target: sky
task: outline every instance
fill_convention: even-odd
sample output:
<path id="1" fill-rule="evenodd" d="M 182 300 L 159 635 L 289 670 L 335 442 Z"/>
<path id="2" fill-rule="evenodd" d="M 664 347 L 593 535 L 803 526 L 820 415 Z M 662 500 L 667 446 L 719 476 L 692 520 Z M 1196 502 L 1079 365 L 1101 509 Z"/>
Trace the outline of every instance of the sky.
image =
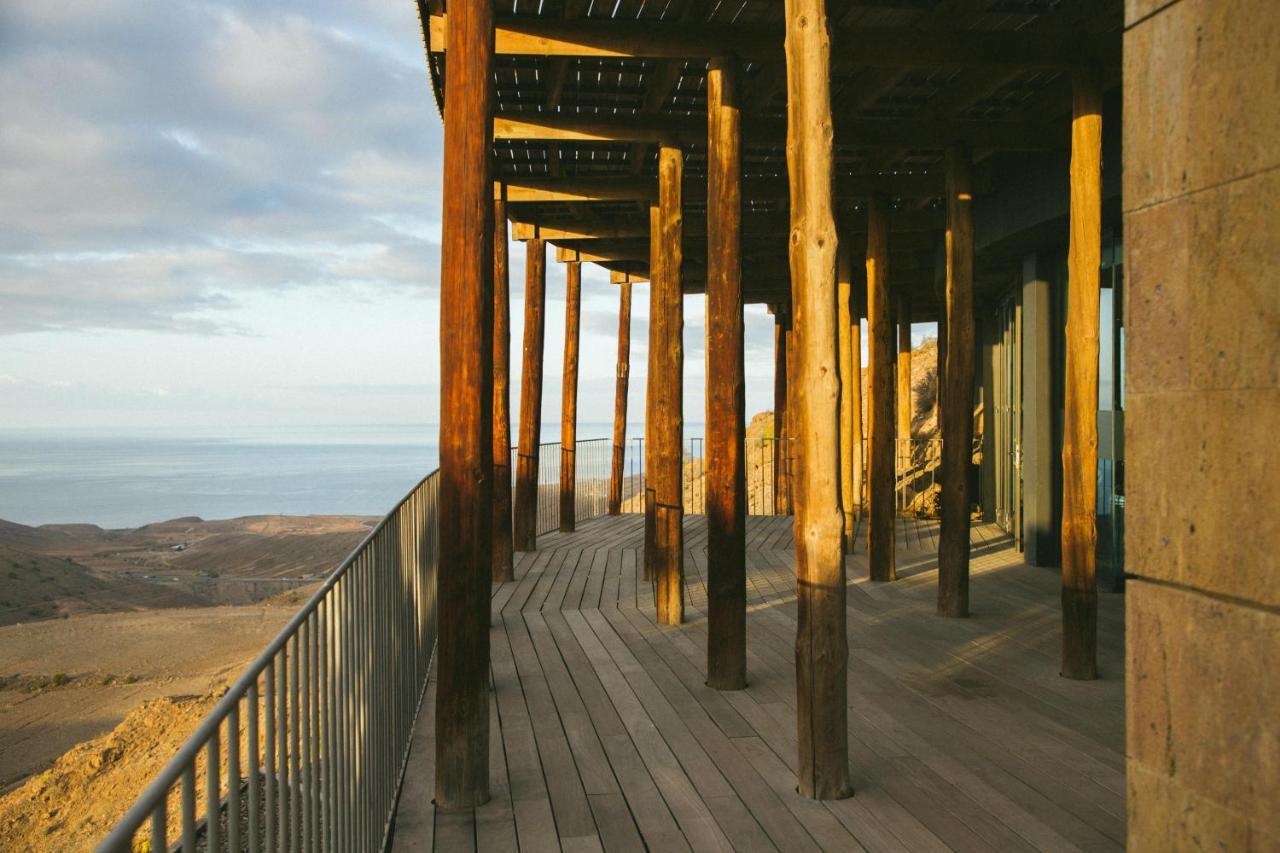
<path id="1" fill-rule="evenodd" d="M 0 6 L 0 429 L 202 427 L 438 423 L 441 123 L 430 89 L 415 6 L 408 0 L 167 0 L 5 0 Z M 584 264 L 579 408 L 581 421 L 612 419 L 618 294 L 601 269 Z M 748 306 L 746 321 L 747 413 L 772 407 L 772 320 L 761 306 Z M 558 419 L 565 305 L 563 265 L 549 264 L 543 420 Z M 704 328 L 703 297 L 689 296 L 685 303 L 686 421 L 703 422 Z M 633 316 L 630 413 L 636 421 L 642 412 L 648 287 L 636 285 Z M 511 246 L 513 355 L 519 353 L 522 333 L 523 245 Z M 517 357 L 511 387 L 520 388 Z"/>

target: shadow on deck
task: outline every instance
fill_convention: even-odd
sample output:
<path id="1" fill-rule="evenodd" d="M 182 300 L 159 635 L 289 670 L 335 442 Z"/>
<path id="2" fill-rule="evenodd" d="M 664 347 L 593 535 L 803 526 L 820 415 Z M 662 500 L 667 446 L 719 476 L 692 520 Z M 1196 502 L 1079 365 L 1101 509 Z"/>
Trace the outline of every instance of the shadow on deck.
<path id="1" fill-rule="evenodd" d="M 945 620 L 934 616 L 936 523 L 899 520 L 898 582 L 870 584 L 862 541 L 849 560 L 849 732 L 854 798 L 823 804 L 795 794 L 794 575 L 790 518 L 750 517 L 748 524 L 748 689 L 724 694 L 704 687 L 706 535 L 702 516 L 686 518 L 687 623 L 676 628 L 654 624 L 652 590 L 638 578 L 643 521 L 639 515 L 594 520 L 573 534 L 540 536 L 539 552 L 518 555 L 516 582 L 494 589 L 492 625 L 491 802 L 475 811 L 445 812 L 432 808 L 434 676 L 427 693 L 411 753 L 391 846 L 397 851 L 774 849 L 907 851 L 1124 849 L 1125 831 L 1123 605 L 1121 596 L 1101 595 L 1099 623 L 1100 682 L 1073 682 L 1059 678 L 1059 578 L 1055 572 L 1028 568 L 999 529 L 974 528 L 971 619 Z"/>

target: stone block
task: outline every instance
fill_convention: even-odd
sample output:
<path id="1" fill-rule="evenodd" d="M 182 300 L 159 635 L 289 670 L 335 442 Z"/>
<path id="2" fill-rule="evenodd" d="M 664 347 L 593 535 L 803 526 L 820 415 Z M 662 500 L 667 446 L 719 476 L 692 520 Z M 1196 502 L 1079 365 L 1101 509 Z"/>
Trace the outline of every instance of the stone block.
<path id="1" fill-rule="evenodd" d="M 1188 138 L 1186 101 L 1190 95 L 1189 69 L 1185 54 L 1187 38 L 1169 19 L 1181 17 L 1172 10 L 1165 10 L 1125 33 L 1123 55 L 1123 205 L 1127 212 L 1182 195 L 1187 189 L 1186 163 Z M 1173 9 L 1187 5 L 1184 0 Z"/>
<path id="2" fill-rule="evenodd" d="M 1232 181 L 1186 197 L 1193 211 L 1193 226 L 1187 248 L 1189 252 L 1188 275 L 1191 326 L 1190 363 L 1192 386 L 1202 389 L 1274 388 L 1280 385 L 1280 168 Z M 1280 113 L 1280 101 L 1272 109 Z M 1145 235 L 1139 239 L 1150 241 L 1153 237 Z M 1280 149 L 1280 135 L 1274 144 Z"/>
<path id="3" fill-rule="evenodd" d="M 1280 5 L 1271 0 L 1183 0 L 1152 15 L 1126 32 L 1124 54 L 1124 209 L 1138 209 L 1188 191 L 1206 188 L 1280 165 L 1280 110 L 1275 108 L 1280 95 L 1280 63 L 1275 62 L 1275 45 L 1280 43 Z"/>
<path id="4" fill-rule="evenodd" d="M 1254 825 L 1244 816 L 1171 780 L 1168 776 L 1150 771 L 1143 766 L 1131 763 L 1127 775 L 1128 832 L 1127 849 L 1133 853 L 1168 853 L 1205 850 L 1259 851 L 1276 849 L 1277 838 L 1267 841 L 1265 832 Z"/>
<path id="5" fill-rule="evenodd" d="M 1125 26 L 1131 26 L 1143 19 L 1181 0 L 1125 0 Z"/>
<path id="6" fill-rule="evenodd" d="M 1280 659 L 1280 614 L 1137 579 L 1126 588 L 1127 669 L 1126 676 L 1127 739 L 1129 756 L 1130 849 L 1172 850 L 1181 849 L 1276 849 L 1267 843 L 1280 837 L 1280 679 L 1275 678 L 1275 662 Z M 1169 824 L 1163 835 L 1160 822 Z"/>
<path id="7" fill-rule="evenodd" d="M 1192 208 L 1185 196 L 1128 214 L 1125 219 L 1126 278 L 1124 315 L 1126 320 L 1126 380 L 1128 393 L 1181 390 L 1189 386 L 1191 371 L 1190 345 L 1192 324 L 1189 273 L 1191 253 Z"/>
<path id="8" fill-rule="evenodd" d="M 1128 397 L 1126 415 L 1127 489 L 1126 555 L 1128 572 L 1280 608 L 1280 512 L 1280 455 L 1275 446 L 1280 437 L 1280 388 L 1202 392 L 1197 391 L 1133 394 Z"/>

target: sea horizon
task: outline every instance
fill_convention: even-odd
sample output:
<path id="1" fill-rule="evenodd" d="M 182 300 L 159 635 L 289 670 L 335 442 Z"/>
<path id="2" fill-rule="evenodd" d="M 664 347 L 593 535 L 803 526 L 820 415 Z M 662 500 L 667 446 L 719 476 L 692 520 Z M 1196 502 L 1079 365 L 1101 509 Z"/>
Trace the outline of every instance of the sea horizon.
<path id="1" fill-rule="evenodd" d="M 0 519 L 30 526 L 50 524 L 94 524 L 107 529 L 132 528 L 171 519 L 195 516 L 209 521 L 258 515 L 383 515 L 423 477 L 438 466 L 438 424 L 369 425 L 98 427 L 0 427 Z M 584 421 L 576 429 L 580 440 L 611 438 L 612 423 Z M 644 427 L 638 423 L 628 425 L 628 457 Z M 543 439 L 559 440 L 559 421 L 542 424 Z M 686 424 L 686 438 L 702 436 L 702 424 Z"/>

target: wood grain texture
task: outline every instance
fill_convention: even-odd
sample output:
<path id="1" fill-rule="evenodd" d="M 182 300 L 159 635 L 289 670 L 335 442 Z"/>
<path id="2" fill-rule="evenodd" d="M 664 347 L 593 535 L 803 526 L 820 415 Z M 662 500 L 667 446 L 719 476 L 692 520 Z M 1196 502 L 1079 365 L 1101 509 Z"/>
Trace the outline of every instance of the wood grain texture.
<path id="1" fill-rule="evenodd" d="M 655 256 L 657 264 L 651 284 L 650 345 L 651 392 L 653 396 L 652 421 L 652 465 L 649 470 L 653 500 L 653 552 L 650 564 L 654 581 L 657 618 L 661 624 L 680 624 L 683 620 L 684 593 L 683 534 L 683 410 L 683 294 L 681 284 L 682 248 L 682 196 L 683 154 L 678 148 L 663 145 L 659 151 L 659 196 Z"/>
<path id="2" fill-rule="evenodd" d="M 912 407 L 912 386 L 911 363 L 912 353 L 911 330 L 911 315 L 912 307 L 909 293 L 899 291 L 896 295 L 897 319 L 897 367 L 896 371 L 897 389 L 897 405 L 896 438 L 899 470 L 904 471 L 910 467 Z"/>
<path id="3" fill-rule="evenodd" d="M 610 488 L 608 503 L 608 512 L 611 516 L 621 514 L 623 482 L 625 474 L 625 451 L 627 436 L 627 415 L 629 383 L 632 282 L 625 281 L 619 284 L 619 322 L 617 342 L 617 357 Z"/>
<path id="4" fill-rule="evenodd" d="M 850 440 L 853 456 L 853 508 L 855 523 L 860 522 L 864 513 L 866 453 L 864 437 L 864 400 L 862 374 L 862 318 L 865 314 L 865 265 L 859 272 L 858 279 L 852 290 L 851 298 L 850 337 L 852 383 L 850 387 L 851 409 L 851 427 Z"/>
<path id="5" fill-rule="evenodd" d="M 643 577 L 648 583 L 654 580 L 654 563 L 657 555 L 656 538 L 656 506 L 655 485 L 652 475 L 656 462 L 656 439 L 657 427 L 654 417 L 657 375 L 656 363 L 658 356 L 653 347 L 655 331 L 654 311 L 658 304 L 657 284 L 652 280 L 661 266 L 660 253 L 660 237 L 661 223 L 658 203 L 652 203 L 649 207 L 650 247 L 650 314 L 648 334 L 648 357 L 646 373 L 644 456 L 643 469 L 645 532 L 643 555 Z"/>
<path id="6" fill-rule="evenodd" d="M 964 617 L 969 615 L 970 505 L 968 485 L 972 440 L 975 330 L 974 325 L 974 237 L 972 215 L 971 157 L 967 148 L 954 146 L 947 150 L 948 189 L 947 198 L 948 224 L 946 239 L 945 323 L 942 375 L 946 384 L 941 396 L 942 464 L 938 594 L 937 611 L 940 616 Z"/>
<path id="7" fill-rule="evenodd" d="M 791 334 L 790 305 L 775 307 L 774 348 L 774 416 L 773 469 L 773 502 L 775 514 L 787 516 L 792 513 L 789 447 L 789 367 L 788 358 Z"/>
<path id="8" fill-rule="evenodd" d="M 801 462 L 795 484 L 795 527 L 797 618 L 795 653 L 796 657 L 798 784 L 800 795 L 819 800 L 840 799 L 852 794 L 848 759 L 847 658 L 843 524 L 840 489 L 840 383 L 836 301 L 836 234 L 832 196 L 833 137 L 830 98 L 830 46 L 824 0 L 786 0 L 785 9 L 787 76 L 787 158 L 790 189 L 790 260 L 794 327 L 799 339 L 794 421 Z"/>
<path id="9" fill-rule="evenodd" d="M 512 581 L 513 541 L 510 401 L 510 303 L 509 266 L 506 209 L 504 194 L 500 191 L 495 194 L 493 252 L 494 257 L 493 372 L 493 457 L 494 461 L 493 538 L 493 579 L 497 584 Z"/>
<path id="10" fill-rule="evenodd" d="M 639 577 L 643 522 L 637 514 L 580 522 L 575 534 L 546 533 L 537 552 L 517 554 L 516 583 L 493 587 L 491 642 L 493 649 L 493 800 L 481 810 L 447 814 L 429 807 L 433 726 L 417 725 L 395 826 L 393 853 L 459 849 L 504 850 L 663 850 L 744 849 L 885 851 L 1123 850 L 1125 841 L 1124 596 L 1100 596 L 1099 651 L 1110 678 L 1084 685 L 1052 676 L 1060 637 L 1044 628 L 1058 618 L 1060 580 L 1054 573 L 1029 570 L 1009 537 L 993 525 L 973 526 L 973 585 L 984 608 L 970 620 L 934 618 L 936 522 L 901 518 L 896 531 L 904 578 L 892 585 L 867 583 L 863 533 L 850 563 L 846 606 L 850 635 L 848 732 L 859 791 L 850 799 L 813 802 L 796 793 L 795 604 L 793 529 L 788 517 L 751 516 L 747 524 L 747 583 L 751 682 L 743 691 L 719 692 L 704 687 L 707 579 L 705 518 L 685 516 L 689 619 L 679 627 L 657 626 L 652 617 L 652 587 Z M 423 704 L 429 714 L 436 688 L 433 677 Z"/>
<path id="11" fill-rule="evenodd" d="M 871 580 L 890 581 L 896 578 L 893 530 L 895 507 L 894 483 L 895 433 L 894 339 L 888 285 L 887 206 L 882 196 L 872 196 L 868 205 L 868 235 L 866 261 L 866 300 L 869 340 L 867 442 L 868 449 L 867 480 L 868 523 L 867 542 Z"/>
<path id="12" fill-rule="evenodd" d="M 1070 222 L 1063 434 L 1062 589 L 1063 623 L 1062 676 L 1075 679 L 1097 679 L 1096 500 L 1100 266 L 1101 262 L 1101 148 L 1102 96 L 1099 72 L 1078 72 L 1073 79 L 1072 153 L 1070 167 Z"/>
<path id="13" fill-rule="evenodd" d="M 575 526 L 576 484 L 576 440 L 581 298 L 581 262 L 565 263 L 566 283 L 566 311 L 562 382 L 561 452 L 559 486 L 559 503 L 560 531 L 572 532 Z"/>
<path id="14" fill-rule="evenodd" d="M 736 89 L 736 67 L 731 59 L 712 59 L 707 80 L 708 124 L 708 166 L 707 321 L 706 510 L 708 529 L 708 612 L 707 685 L 719 690 L 737 690 L 746 686 L 746 597 L 745 548 L 747 501 L 745 474 L 745 398 L 743 302 L 741 280 L 741 158 L 740 121 Z"/>
<path id="15" fill-rule="evenodd" d="M 546 244 L 541 238 L 526 241 L 524 338 L 522 356 L 521 394 L 514 515 L 514 551 L 531 551 L 536 549 L 538 488 L 544 360 L 546 278 Z"/>
<path id="16" fill-rule="evenodd" d="M 856 528 L 855 465 L 854 422 L 855 400 L 861 393 L 854 387 L 861 383 L 854 370 L 852 294 L 852 263 L 849 242 L 841 236 L 837 258 L 837 332 L 839 340 L 838 363 L 841 390 L 840 399 L 840 476 L 845 550 L 849 551 L 853 545 Z"/>
<path id="17" fill-rule="evenodd" d="M 438 694 L 435 722 L 435 802 L 440 809 L 474 808 L 489 799 L 489 606 L 493 553 L 493 248 L 494 222 L 491 150 L 493 25 L 491 4 L 484 0 L 456 3 L 449 35 L 450 54 L 460 60 L 446 83 L 441 265 L 440 365 L 441 376 L 438 600 Z"/>

